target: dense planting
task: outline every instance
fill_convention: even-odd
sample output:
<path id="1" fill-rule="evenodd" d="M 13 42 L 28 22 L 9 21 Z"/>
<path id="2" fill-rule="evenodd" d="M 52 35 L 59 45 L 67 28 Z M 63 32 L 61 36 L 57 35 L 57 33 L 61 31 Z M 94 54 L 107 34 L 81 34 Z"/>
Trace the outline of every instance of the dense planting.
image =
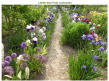
<path id="1" fill-rule="evenodd" d="M 78 50 L 77 55 L 77 57 L 75 57 L 71 55 L 69 57 L 69 73 L 71 80 L 88 80 L 93 79 L 100 76 L 103 76 L 98 69 L 101 67 L 106 67 L 107 65 L 107 41 L 106 43 L 107 37 L 107 14 L 103 12 L 104 13 L 97 13 L 97 11 L 89 11 L 88 9 L 87 15 L 84 15 L 83 17 L 83 13 L 81 14 L 79 10 L 81 9 L 82 11 L 82 7 L 76 6 L 75 9 L 72 14 L 71 12 L 69 8 L 63 8 L 63 12 L 67 14 L 67 18 L 69 18 L 69 22 L 66 23 L 65 21 L 62 23 L 66 24 L 64 23 L 68 24 L 63 26 L 65 27 L 62 32 L 61 42 L 64 44 L 69 45 Z M 70 12 L 71 14 L 70 13 L 68 17 L 68 12 Z M 85 9 L 87 10 L 89 7 L 89 6 Z M 63 17 L 65 17 L 65 14 L 63 14 Z M 80 13 L 75 13 L 75 12 L 79 12 Z M 84 8 L 83 9 L 84 11 Z"/>
<path id="2" fill-rule="evenodd" d="M 44 56 L 47 52 L 47 48 L 49 45 L 49 44 L 54 27 L 56 18 L 57 16 L 56 12 L 53 13 L 50 11 L 45 12 L 46 11 L 42 10 L 44 14 L 44 11 L 45 13 L 45 15 L 40 12 L 42 8 L 41 9 L 36 8 L 33 6 L 25 6 L 27 9 L 33 7 L 33 10 L 37 10 L 35 11 L 31 11 L 31 17 L 32 15 L 34 19 L 30 20 L 27 18 L 30 21 L 26 21 L 25 19 L 26 25 L 27 23 L 30 24 L 25 26 L 27 27 L 22 27 L 22 29 L 14 25 L 19 25 L 13 23 L 14 28 L 16 28 L 17 29 L 13 32 L 18 33 L 15 35 L 17 35 L 16 39 L 9 35 L 9 39 L 10 39 L 12 43 L 8 40 L 8 44 L 10 44 L 12 45 L 8 48 L 13 50 L 10 52 L 12 53 L 6 54 L 2 63 L 2 73 L 3 80 L 7 79 L 16 80 L 32 79 L 34 74 L 34 72 L 41 73 L 42 73 L 42 70 L 43 64 L 47 62 L 47 58 Z M 10 7 L 14 7 L 9 11 L 12 11 L 13 8 L 15 8 L 14 10 L 16 10 L 16 8 L 20 9 L 22 9 L 22 6 L 12 6 Z M 14 45 L 14 44 L 17 46 L 16 48 L 19 49 L 19 52 L 21 53 L 16 52 L 16 49 L 12 49 L 15 47 L 10 47 Z M 11 6 L 2 6 L 4 7 L 3 9 Z M 29 15 L 29 13 L 25 14 L 24 16 Z M 20 31 L 18 29 L 24 30 L 23 31 L 18 32 Z M 9 30 L 5 29 L 2 30 L 8 31 Z M 19 13 L 19 16 L 23 14 Z M 8 15 L 6 14 L 2 14 L 6 16 Z M 8 25 L 8 29 L 10 26 L 12 25 Z M 18 39 L 22 37 L 22 40 Z M 18 40 L 19 42 L 20 43 L 16 43 Z M 56 11 L 56 8 L 52 10 L 54 10 Z M 38 17 L 39 13 L 41 15 Z M 9 33 L 12 35 L 12 32 Z M 14 40 L 16 42 L 14 43 L 13 42 Z M 20 36 L 23 35 L 24 37 Z M 45 9 L 47 8 L 45 7 L 44 7 Z M 18 9 L 17 11 L 19 12 Z M 41 16 L 44 15 L 43 17 Z M 9 17 L 11 18 L 10 15 Z M 18 20 L 17 22 L 19 23 Z M 31 25 L 30 23 L 31 20 Z M 35 13 L 36 11 L 36 15 Z M 22 25 L 21 23 L 20 25 Z M 4 28 L 4 26 L 2 27 Z M 17 45 L 18 44 L 18 46 Z"/>
<path id="3" fill-rule="evenodd" d="M 2 79 L 5 80 L 26 80 L 39 79 L 43 80 L 47 79 L 48 80 L 52 79 L 57 79 L 86 80 L 90 80 L 99 79 L 99 76 L 102 80 L 107 79 L 107 73 L 106 75 L 107 69 L 107 15 L 106 11 L 108 6 L 83 5 L 69 5 L 65 6 L 65 5 L 61 6 L 41 5 L 36 6 L 36 5 L 29 6 L 25 5 L 3 5 L 2 8 L 3 13 L 2 14 L 2 39 L 4 47 L 4 52 L 5 52 L 2 56 Z M 55 27 L 55 32 L 54 30 Z"/>

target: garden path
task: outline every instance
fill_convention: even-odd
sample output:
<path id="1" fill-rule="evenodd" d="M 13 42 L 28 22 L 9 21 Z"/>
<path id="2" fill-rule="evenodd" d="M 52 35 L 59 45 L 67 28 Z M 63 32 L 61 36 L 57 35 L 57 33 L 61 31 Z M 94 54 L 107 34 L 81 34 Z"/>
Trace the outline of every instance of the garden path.
<path id="1" fill-rule="evenodd" d="M 61 34 L 61 30 L 63 29 L 61 22 L 61 15 L 59 12 L 59 16 L 57 20 L 54 32 L 52 38 L 50 47 L 47 56 L 48 54 L 48 61 L 45 65 L 46 69 L 45 70 L 44 80 L 68 80 L 69 79 L 68 70 L 68 55 L 64 53 L 62 47 L 59 43 L 60 38 Z"/>
<path id="2" fill-rule="evenodd" d="M 61 32 L 64 27 L 62 27 L 61 19 L 61 15 L 59 12 L 59 16 L 56 22 L 56 23 L 53 35 L 52 34 L 52 38 L 50 46 L 48 50 L 47 57 L 48 60 L 43 69 L 43 72 L 41 76 L 41 74 L 37 74 L 36 72 L 34 79 L 35 80 L 69 80 L 68 69 L 68 57 L 69 55 L 67 54 L 73 54 L 71 55 L 75 56 L 75 50 L 70 47 L 65 45 L 61 45 L 59 42 L 61 37 Z"/>

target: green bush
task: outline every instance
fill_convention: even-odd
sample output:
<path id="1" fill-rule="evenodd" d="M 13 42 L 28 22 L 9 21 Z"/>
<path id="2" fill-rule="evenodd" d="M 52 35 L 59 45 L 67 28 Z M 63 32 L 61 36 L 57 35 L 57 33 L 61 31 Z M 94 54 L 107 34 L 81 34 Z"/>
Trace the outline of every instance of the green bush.
<path id="1" fill-rule="evenodd" d="M 69 23 L 66 28 L 63 29 L 61 38 L 61 42 L 64 44 L 66 44 L 76 48 L 77 46 L 78 48 L 82 45 L 86 45 L 84 43 L 87 41 L 82 41 L 81 35 L 82 36 L 87 30 L 88 32 L 89 25 L 85 24 L 87 23 L 78 22 L 76 23 Z"/>
<path id="2" fill-rule="evenodd" d="M 96 24 L 100 24 L 101 26 L 101 28 L 99 29 L 97 29 L 96 33 L 97 33 L 103 37 L 101 38 L 106 38 L 107 41 L 107 14 L 106 13 L 102 13 L 99 15 L 97 15 L 92 18 L 92 21 L 96 23 Z"/>
<path id="3" fill-rule="evenodd" d="M 93 68 L 92 68 L 94 64 L 94 62 L 92 58 L 93 54 L 89 53 L 87 54 L 83 54 L 85 53 L 81 50 L 79 50 L 78 53 L 78 57 L 76 57 L 70 56 L 69 59 L 69 75 L 71 80 L 90 80 L 95 78 L 101 75 L 97 73 L 98 71 L 93 72 Z M 86 70 L 85 70 L 81 68 L 83 65 L 86 65 Z"/>

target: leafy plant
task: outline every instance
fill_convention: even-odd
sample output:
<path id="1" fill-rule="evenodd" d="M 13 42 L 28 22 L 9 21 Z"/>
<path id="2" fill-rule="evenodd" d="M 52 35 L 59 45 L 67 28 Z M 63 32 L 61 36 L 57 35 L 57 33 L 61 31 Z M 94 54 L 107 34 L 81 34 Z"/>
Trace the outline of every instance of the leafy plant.
<path id="1" fill-rule="evenodd" d="M 87 30 L 88 32 L 89 25 L 85 24 L 87 23 L 78 22 L 76 23 L 69 23 L 65 29 L 63 29 L 62 34 L 61 40 L 63 44 L 67 44 L 72 46 L 73 47 L 78 48 L 76 47 L 80 47 L 80 45 L 83 46 L 81 45 L 85 45 L 84 44 L 81 38 L 82 34 L 84 34 Z"/>
<path id="2" fill-rule="evenodd" d="M 71 80 L 90 80 L 95 78 L 96 77 L 101 76 L 96 72 L 98 71 L 94 72 L 93 71 L 93 66 L 94 62 L 92 58 L 93 54 L 87 53 L 89 54 L 83 54 L 85 53 L 81 50 L 78 50 L 78 56 L 76 57 L 70 56 L 69 59 L 69 73 Z M 85 67 L 86 65 L 86 69 L 82 69 L 83 64 Z"/>

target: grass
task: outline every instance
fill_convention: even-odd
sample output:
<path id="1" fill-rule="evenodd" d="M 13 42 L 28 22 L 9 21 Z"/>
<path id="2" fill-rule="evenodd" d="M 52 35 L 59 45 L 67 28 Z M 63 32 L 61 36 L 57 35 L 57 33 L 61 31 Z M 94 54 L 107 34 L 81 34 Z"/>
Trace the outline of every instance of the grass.
<path id="1" fill-rule="evenodd" d="M 70 21 L 69 22 L 68 13 L 67 15 L 64 11 L 62 14 L 62 23 L 64 27 L 67 27 L 67 23 L 68 25 Z"/>
<path id="2" fill-rule="evenodd" d="M 96 71 L 97 72 L 94 72 L 92 70 L 92 66 L 94 65 L 92 57 L 94 55 L 89 53 L 90 54 L 83 54 L 85 53 L 81 50 L 78 50 L 78 54 L 77 58 L 76 58 L 72 56 L 69 57 L 69 75 L 71 80 L 91 80 L 101 75 Z M 86 70 L 80 68 L 84 65 L 86 65 Z"/>

